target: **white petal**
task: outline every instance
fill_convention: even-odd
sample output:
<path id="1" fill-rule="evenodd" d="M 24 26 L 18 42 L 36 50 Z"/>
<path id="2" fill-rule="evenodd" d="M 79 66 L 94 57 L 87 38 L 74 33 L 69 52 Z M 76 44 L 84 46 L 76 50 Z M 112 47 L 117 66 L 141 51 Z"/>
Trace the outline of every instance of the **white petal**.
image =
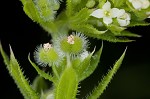
<path id="1" fill-rule="evenodd" d="M 142 7 L 143 9 L 147 9 L 150 5 L 150 2 L 148 0 L 144 0 L 146 1 L 143 1 Z"/>
<path id="2" fill-rule="evenodd" d="M 131 18 L 130 14 L 129 13 L 125 13 L 126 15 L 126 20 L 130 20 Z"/>
<path id="3" fill-rule="evenodd" d="M 104 11 L 102 9 L 98 9 L 94 11 L 93 11 L 91 15 L 92 16 L 98 18 L 103 18 L 104 16 Z"/>
<path id="4" fill-rule="evenodd" d="M 103 5 L 102 9 L 109 11 L 111 9 L 111 5 L 109 1 L 108 1 Z"/>
<path id="5" fill-rule="evenodd" d="M 107 25 L 112 23 L 112 18 L 108 17 L 103 17 L 103 22 Z"/>
<path id="6" fill-rule="evenodd" d="M 129 0 L 129 2 L 132 2 L 134 0 Z"/>
<path id="7" fill-rule="evenodd" d="M 112 8 L 110 12 L 111 15 L 109 15 L 113 18 L 117 17 L 120 13 L 118 12 L 120 12 L 118 8 Z"/>
<path id="8" fill-rule="evenodd" d="M 130 21 L 126 20 L 117 19 L 117 20 L 121 27 L 122 26 L 126 26 L 130 24 Z"/>
<path id="9" fill-rule="evenodd" d="M 120 9 L 119 12 L 119 16 L 122 16 L 126 13 L 124 9 Z"/>
<path id="10" fill-rule="evenodd" d="M 138 10 L 140 10 L 142 7 L 142 2 L 135 0 L 132 2 L 133 7 Z"/>

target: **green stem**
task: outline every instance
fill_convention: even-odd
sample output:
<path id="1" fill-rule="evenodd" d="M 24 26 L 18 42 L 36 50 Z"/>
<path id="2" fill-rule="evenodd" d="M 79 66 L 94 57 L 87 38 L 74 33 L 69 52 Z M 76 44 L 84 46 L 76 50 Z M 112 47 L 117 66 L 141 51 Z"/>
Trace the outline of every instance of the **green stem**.
<path id="1" fill-rule="evenodd" d="M 59 79 L 59 75 L 56 69 L 56 66 L 52 66 L 53 71 L 57 78 Z"/>
<path id="2" fill-rule="evenodd" d="M 70 67 L 71 65 L 70 56 L 67 52 L 67 67 Z"/>

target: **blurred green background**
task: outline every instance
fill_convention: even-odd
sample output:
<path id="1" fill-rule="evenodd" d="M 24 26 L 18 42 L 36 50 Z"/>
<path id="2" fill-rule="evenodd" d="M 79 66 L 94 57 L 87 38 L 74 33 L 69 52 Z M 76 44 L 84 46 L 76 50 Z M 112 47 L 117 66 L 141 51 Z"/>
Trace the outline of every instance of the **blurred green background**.
<path id="1" fill-rule="evenodd" d="M 104 92 L 100 99 L 150 99 L 150 57 L 149 59 L 150 53 L 150 26 L 145 27 L 137 27 L 131 28 L 128 30 L 143 36 L 140 38 L 130 38 L 137 40 L 130 43 L 112 43 L 104 41 L 104 47 L 102 55 L 101 60 L 98 67 L 94 73 L 84 81 L 80 83 L 81 88 L 79 88 L 81 96 L 84 96 L 98 84 L 102 78 L 113 65 L 115 62 L 121 55 L 126 47 L 128 46 L 127 52 L 125 58 L 121 67 L 107 88 Z M 4 0 L 1 3 L 1 10 L 1 21 L 0 40 L 7 54 L 9 54 L 9 44 L 11 45 L 15 55 L 24 71 L 25 71 L 25 75 L 30 78 L 31 83 L 35 76 L 36 77 L 37 73 L 28 61 L 27 57 L 29 52 L 32 54 L 36 46 L 39 44 L 47 42 L 50 40 L 50 36 L 37 24 L 33 22 L 27 17 L 23 11 L 21 2 L 18 0 L 12 0 L 8 1 Z M 4 64 L 1 55 L 0 57 L 0 97 L 4 97 L 1 99 L 23 99 L 23 98 L 12 79 L 9 75 Z M 91 42 L 91 51 L 96 45 L 97 51 L 101 44 L 102 40 L 98 40 L 89 38 Z M 149 21 L 150 23 L 150 20 L 146 20 Z M 78 98 L 81 99 L 81 97 Z"/>

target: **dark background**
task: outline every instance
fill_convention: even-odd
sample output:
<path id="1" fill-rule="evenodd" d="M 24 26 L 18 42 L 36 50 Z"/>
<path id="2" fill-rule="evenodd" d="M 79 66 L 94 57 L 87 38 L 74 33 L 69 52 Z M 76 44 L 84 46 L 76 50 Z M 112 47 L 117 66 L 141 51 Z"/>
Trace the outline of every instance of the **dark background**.
<path id="1" fill-rule="evenodd" d="M 88 78 L 80 84 L 81 88 L 81 92 L 79 93 L 83 96 L 96 86 L 101 79 L 103 75 L 107 73 L 108 70 L 121 55 L 126 47 L 128 46 L 127 52 L 125 58 L 121 67 L 108 87 L 104 92 L 101 99 L 150 99 L 150 57 L 149 59 L 150 53 L 150 43 L 149 45 L 150 39 L 150 26 L 145 27 L 138 27 L 130 28 L 129 30 L 135 33 L 142 35 L 142 38 L 133 38 L 137 41 L 129 43 L 112 43 L 104 41 L 104 47 L 101 59 L 101 62 L 95 72 Z M 1 18 L 0 25 L 1 23 L 0 32 L 0 40 L 5 51 L 9 55 L 9 44 L 10 44 L 18 61 L 25 72 L 26 77 L 30 77 L 29 78 L 31 82 L 37 74 L 37 73 L 28 61 L 27 57 L 29 53 L 33 53 L 34 50 L 37 45 L 46 42 L 50 41 L 50 36 L 37 24 L 33 22 L 27 17 L 23 11 L 22 5 L 19 0 L 3 0 L 1 3 L 0 20 Z M 0 95 L 1 99 L 24 99 L 20 93 L 11 77 L 10 77 L 5 65 L 4 65 L 2 57 L 0 55 Z M 101 41 L 90 39 L 92 47 L 97 46 L 98 49 L 101 45 Z"/>

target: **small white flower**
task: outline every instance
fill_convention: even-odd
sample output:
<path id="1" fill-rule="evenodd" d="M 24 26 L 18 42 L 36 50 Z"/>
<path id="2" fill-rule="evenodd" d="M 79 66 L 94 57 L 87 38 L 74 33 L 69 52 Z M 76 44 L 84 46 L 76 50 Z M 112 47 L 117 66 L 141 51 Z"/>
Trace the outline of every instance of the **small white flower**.
<path id="1" fill-rule="evenodd" d="M 150 4 L 149 0 L 129 0 L 129 2 L 131 2 L 133 7 L 137 10 L 146 9 L 150 6 Z"/>
<path id="2" fill-rule="evenodd" d="M 120 10 L 116 8 L 112 8 L 111 10 L 111 4 L 108 0 L 103 6 L 102 9 L 98 9 L 92 12 L 91 16 L 98 18 L 103 18 L 103 22 L 107 25 L 112 23 L 112 18 L 118 17 L 117 16 L 117 14 L 116 13 Z"/>
<path id="3" fill-rule="evenodd" d="M 131 19 L 129 14 L 125 12 L 125 10 L 124 9 L 120 9 L 118 13 L 117 20 L 121 27 L 122 26 L 126 26 L 130 24 L 130 19 Z"/>
<path id="4" fill-rule="evenodd" d="M 67 42 L 70 44 L 74 44 L 74 37 L 75 36 L 71 35 L 67 37 Z"/>
<path id="5" fill-rule="evenodd" d="M 46 44 L 43 44 L 43 47 L 45 51 L 47 51 L 52 48 L 52 44 L 48 43 L 44 43 Z"/>

